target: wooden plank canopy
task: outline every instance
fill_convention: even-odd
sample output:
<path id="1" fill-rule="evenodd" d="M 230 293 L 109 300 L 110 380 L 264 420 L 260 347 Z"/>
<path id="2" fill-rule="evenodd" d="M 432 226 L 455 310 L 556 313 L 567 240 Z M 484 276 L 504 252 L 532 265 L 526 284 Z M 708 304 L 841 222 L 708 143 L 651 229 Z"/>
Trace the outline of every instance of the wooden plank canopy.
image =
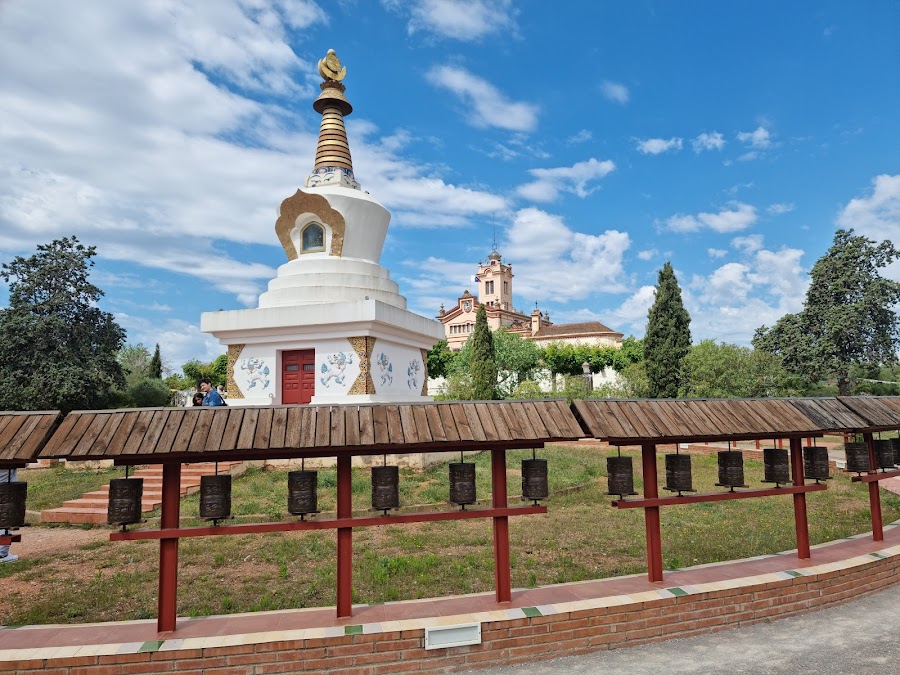
<path id="1" fill-rule="evenodd" d="M 832 397 L 820 397 L 818 398 L 800 398 L 790 399 L 791 404 L 798 409 L 824 430 L 840 432 L 847 431 L 860 431 L 868 429 L 871 425 L 865 418 L 859 415 L 850 407 L 842 403 L 840 399 Z"/>
<path id="2" fill-rule="evenodd" d="M 866 421 L 864 428 L 848 429 L 854 431 L 882 431 L 900 428 L 900 397 L 894 396 L 857 396 L 853 397 L 837 397 L 838 401 Z"/>
<path id="3" fill-rule="evenodd" d="M 39 452 L 58 424 L 60 419 L 60 411 L 42 411 L 38 412 L 0 412 L 0 469 L 7 469 L 23 467 L 36 459 Z"/>
<path id="4" fill-rule="evenodd" d="M 69 413 L 40 454 L 40 458 L 64 458 L 72 460 L 114 459 L 124 463 L 151 463 L 174 460 L 191 462 L 230 458 L 250 459 L 445 451 L 498 447 L 530 447 L 548 442 L 580 439 L 585 435 L 568 405 L 558 400 L 454 402 L 316 406 L 301 405 L 256 407 L 161 408 L 136 410 L 77 411 Z"/>
<path id="5" fill-rule="evenodd" d="M 578 420 L 591 436 L 617 444 L 662 443 L 697 441 L 743 440 L 769 437 L 774 438 L 802 437 L 819 435 L 832 428 L 820 425 L 786 399 L 669 399 L 633 400 L 589 399 L 575 401 L 573 405 Z"/>

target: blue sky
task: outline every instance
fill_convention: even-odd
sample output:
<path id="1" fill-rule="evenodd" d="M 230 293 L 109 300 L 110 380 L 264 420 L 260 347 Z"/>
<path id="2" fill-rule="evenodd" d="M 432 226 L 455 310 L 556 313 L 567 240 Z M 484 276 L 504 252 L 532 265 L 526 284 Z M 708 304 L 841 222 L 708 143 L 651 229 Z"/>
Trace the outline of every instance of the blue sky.
<path id="1" fill-rule="evenodd" d="M 71 233 L 99 250 L 93 281 L 107 292 L 102 305 L 117 316 L 131 343 L 160 344 L 168 365 L 215 357 L 223 348 L 198 330 L 201 311 L 252 307 L 285 257 L 273 230 L 278 204 L 297 189 L 311 170 L 319 118 L 310 106 L 317 92 L 316 60 L 333 47 L 347 68 L 347 95 L 355 109 L 346 122 L 357 179 L 394 214 L 382 259 L 414 310 L 432 317 L 442 302 L 451 306 L 491 247 L 495 227 L 503 259 L 514 264 L 514 304 L 528 313 L 537 301 L 555 322 L 598 320 L 627 334 L 642 336 L 657 270 L 670 259 L 682 286 L 694 337 L 747 344 L 755 328 L 801 307 L 811 264 L 828 249 L 836 227 L 851 227 L 875 239 L 900 240 L 900 12 L 897 3 L 521 2 L 474 0 L 336 0 L 165 1 L 133 3 L 8 0 L 0 8 L 0 261 L 33 251 L 36 245 Z"/>

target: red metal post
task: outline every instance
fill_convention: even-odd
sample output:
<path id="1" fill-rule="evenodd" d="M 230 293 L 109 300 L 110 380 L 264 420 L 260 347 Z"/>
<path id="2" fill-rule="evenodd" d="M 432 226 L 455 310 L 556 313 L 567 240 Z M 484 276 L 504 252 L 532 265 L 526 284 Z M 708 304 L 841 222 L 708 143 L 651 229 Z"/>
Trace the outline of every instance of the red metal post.
<path id="1" fill-rule="evenodd" d="M 795 493 L 793 497 L 796 539 L 799 559 L 807 559 L 811 556 L 810 551 L 806 497 L 806 493 Z M 790 456 L 794 486 L 801 486 L 805 484 L 802 448 L 802 438 L 790 438 Z"/>
<path id="2" fill-rule="evenodd" d="M 876 481 L 868 483 L 873 539 L 875 541 L 880 541 L 884 540 L 882 515 L 879 488 L 879 483 Z M 877 464 L 875 455 L 873 434 L 867 431 L 863 436 L 868 448 L 870 471 L 877 472 Z"/>
<path id="3" fill-rule="evenodd" d="M 493 517 L 493 532 L 496 600 L 499 602 L 511 602 L 511 577 L 508 516 Z M 507 491 L 506 460 L 506 449 L 495 449 L 491 451 L 492 481 L 492 503 L 495 508 L 506 508 L 508 504 Z"/>
<path id="4" fill-rule="evenodd" d="M 648 577 L 651 582 L 661 582 L 663 578 L 663 569 L 659 506 L 645 507 L 645 522 L 648 568 Z M 648 499 L 654 499 L 658 497 L 656 448 L 655 444 L 642 444 L 642 458 L 644 497 Z"/>
<path id="5" fill-rule="evenodd" d="M 158 606 L 158 632 L 174 631 L 176 627 L 178 555 L 178 538 L 160 539 Z M 161 529 L 179 527 L 181 463 L 167 461 L 163 466 L 162 489 Z"/>
<path id="6" fill-rule="evenodd" d="M 352 616 L 352 527 L 337 528 L 337 618 Z M 352 518 L 352 482 L 351 457 L 342 455 L 337 457 L 337 518 Z"/>

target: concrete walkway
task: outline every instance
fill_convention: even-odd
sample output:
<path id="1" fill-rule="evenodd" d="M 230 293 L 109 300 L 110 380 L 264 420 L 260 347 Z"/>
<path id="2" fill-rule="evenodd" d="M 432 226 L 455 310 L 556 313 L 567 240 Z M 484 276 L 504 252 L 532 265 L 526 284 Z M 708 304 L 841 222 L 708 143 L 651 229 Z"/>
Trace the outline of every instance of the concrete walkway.
<path id="1" fill-rule="evenodd" d="M 900 587 L 896 586 L 859 600 L 796 617 L 685 639 L 677 639 L 662 643 L 480 671 L 484 675 L 595 675 L 626 672 L 630 675 L 703 675 L 719 673 L 765 675 L 882 675 L 900 672 L 900 642 L 897 638 L 897 620 L 900 603 Z"/>

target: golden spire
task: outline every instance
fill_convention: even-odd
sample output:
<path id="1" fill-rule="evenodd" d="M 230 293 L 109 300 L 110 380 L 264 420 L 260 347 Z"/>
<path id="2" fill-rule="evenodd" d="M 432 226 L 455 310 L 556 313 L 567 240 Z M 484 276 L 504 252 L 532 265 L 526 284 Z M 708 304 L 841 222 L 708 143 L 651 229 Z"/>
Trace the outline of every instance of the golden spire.
<path id="1" fill-rule="evenodd" d="M 341 63 L 333 49 L 329 49 L 325 58 L 318 61 L 318 70 L 324 81 L 320 85 L 321 93 L 313 104 L 313 108 L 322 115 L 313 173 L 308 179 L 306 185 L 311 188 L 317 185 L 338 183 L 350 187 L 359 188 L 353 176 L 352 161 L 343 118 L 352 112 L 352 106 L 344 95 L 345 87 L 341 82 L 346 74 L 346 68 Z"/>

